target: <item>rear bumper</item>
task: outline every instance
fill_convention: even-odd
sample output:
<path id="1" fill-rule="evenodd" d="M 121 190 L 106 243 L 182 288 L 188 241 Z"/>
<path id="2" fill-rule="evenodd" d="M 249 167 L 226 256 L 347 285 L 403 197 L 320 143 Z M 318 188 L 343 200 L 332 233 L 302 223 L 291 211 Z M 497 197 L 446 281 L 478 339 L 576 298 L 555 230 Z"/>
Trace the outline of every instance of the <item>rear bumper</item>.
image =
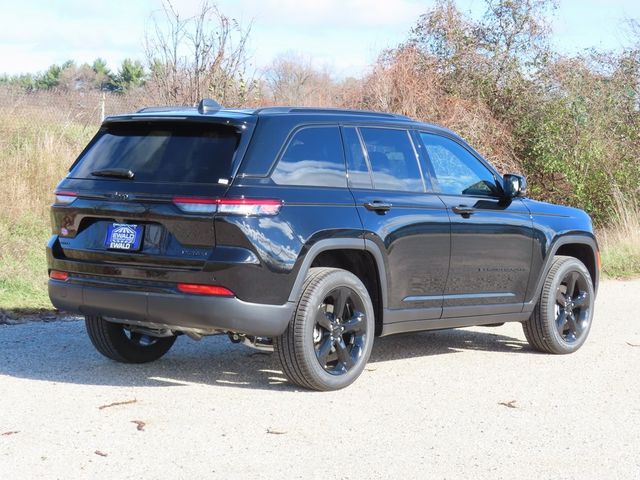
<path id="1" fill-rule="evenodd" d="M 88 315 L 99 315 L 127 320 L 153 328 L 168 328 L 174 330 L 194 330 L 210 333 L 217 331 L 228 331 L 258 336 L 274 337 L 283 333 L 293 313 L 295 304 L 291 302 L 281 305 L 269 305 L 245 302 L 234 297 L 214 297 L 173 293 L 148 292 L 118 288 L 104 288 L 67 283 L 63 281 L 49 280 L 48 285 L 49 296 L 54 306 L 61 310 Z"/>

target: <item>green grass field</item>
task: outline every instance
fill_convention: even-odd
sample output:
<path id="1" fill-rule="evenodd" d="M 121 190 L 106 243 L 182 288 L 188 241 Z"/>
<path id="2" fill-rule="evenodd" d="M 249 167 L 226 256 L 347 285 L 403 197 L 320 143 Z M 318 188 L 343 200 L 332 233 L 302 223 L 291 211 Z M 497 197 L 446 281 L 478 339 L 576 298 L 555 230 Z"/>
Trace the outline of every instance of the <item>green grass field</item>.
<path id="1" fill-rule="evenodd" d="M 50 233 L 50 228 L 48 224 L 39 219 L 27 216 L 19 221 L 11 223 L 5 222 L 0 223 L 0 243 L 2 250 L 0 257 L 0 308 L 11 310 L 35 310 L 45 308 L 51 308 L 46 289 L 47 277 L 45 245 Z"/>

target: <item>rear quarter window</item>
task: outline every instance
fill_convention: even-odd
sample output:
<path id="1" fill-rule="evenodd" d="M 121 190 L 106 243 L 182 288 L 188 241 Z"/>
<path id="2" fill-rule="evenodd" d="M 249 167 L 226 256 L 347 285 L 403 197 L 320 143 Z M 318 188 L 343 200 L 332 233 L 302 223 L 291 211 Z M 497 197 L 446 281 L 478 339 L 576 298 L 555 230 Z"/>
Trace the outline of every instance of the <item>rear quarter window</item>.
<path id="1" fill-rule="evenodd" d="M 106 169 L 127 169 L 134 173 L 134 182 L 173 183 L 216 183 L 227 180 L 231 176 L 233 157 L 239 141 L 239 135 L 234 128 L 220 125 L 189 123 L 181 124 L 154 122 L 139 124 L 116 124 L 102 129 L 71 171 L 68 177 L 90 179 L 106 179 L 91 173 Z"/>
<path id="2" fill-rule="evenodd" d="M 305 127 L 297 131 L 290 140 L 271 176 L 273 182 L 279 185 L 306 186 L 346 187 L 346 172 L 343 148 L 340 132 L 337 126 L 323 126 L 321 127 Z"/>

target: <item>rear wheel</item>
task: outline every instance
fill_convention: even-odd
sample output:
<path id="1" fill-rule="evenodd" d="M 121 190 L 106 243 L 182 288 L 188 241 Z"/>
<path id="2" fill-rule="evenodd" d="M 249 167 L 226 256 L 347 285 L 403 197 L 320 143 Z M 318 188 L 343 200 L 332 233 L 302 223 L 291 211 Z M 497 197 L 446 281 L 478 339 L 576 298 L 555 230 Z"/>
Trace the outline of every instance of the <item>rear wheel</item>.
<path id="1" fill-rule="evenodd" d="M 157 360 L 167 353 L 176 340 L 176 336 L 166 337 L 156 337 L 129 330 L 124 325 L 107 321 L 99 316 L 85 316 L 85 323 L 89 338 L 97 351 L 106 357 L 122 363 L 145 363 Z"/>
<path id="2" fill-rule="evenodd" d="M 561 354 L 571 353 L 579 349 L 585 342 L 591 327 L 593 313 L 594 291 L 590 275 L 584 264 L 574 257 L 557 256 L 554 260 L 543 285 L 542 291 L 537 305 L 529 320 L 523 323 L 524 333 L 530 345 L 537 350 L 548 353 Z"/>
<path id="3" fill-rule="evenodd" d="M 312 268 L 307 276 L 296 312 L 283 335 L 274 339 L 274 348 L 279 357 L 285 374 L 292 382 L 305 388 L 324 391 L 340 389 L 349 385 L 360 375 L 368 360 L 372 349 L 374 333 L 374 319 L 373 308 L 367 289 L 356 276 L 344 270 L 333 268 Z"/>

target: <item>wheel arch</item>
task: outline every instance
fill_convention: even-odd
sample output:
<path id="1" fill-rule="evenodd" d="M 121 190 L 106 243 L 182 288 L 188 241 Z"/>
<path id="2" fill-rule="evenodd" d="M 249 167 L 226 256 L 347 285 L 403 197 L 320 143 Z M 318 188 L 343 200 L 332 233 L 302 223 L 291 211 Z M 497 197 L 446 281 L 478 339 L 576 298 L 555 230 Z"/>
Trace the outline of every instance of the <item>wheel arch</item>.
<path id="1" fill-rule="evenodd" d="M 576 258 L 584 264 L 589 272 L 595 292 L 599 279 L 599 271 L 597 258 L 598 254 L 597 250 L 594 250 L 592 246 L 586 243 L 563 243 L 556 248 L 553 255 L 562 255 Z"/>
<path id="2" fill-rule="evenodd" d="M 573 257 L 581 261 L 586 267 L 589 272 L 595 292 L 597 293 L 600 273 L 599 258 L 599 250 L 595 237 L 586 235 L 565 235 L 555 239 L 549 248 L 544 266 L 541 270 L 541 274 L 537 280 L 536 287 L 533 293 L 533 297 L 525 306 L 524 311 L 533 310 L 537 302 L 544 283 L 544 279 L 546 278 L 556 255 L 563 255 Z"/>
<path id="3" fill-rule="evenodd" d="M 378 246 L 370 240 L 356 239 L 327 239 L 319 241 L 312 245 L 306 253 L 289 296 L 289 302 L 297 302 L 301 294 L 306 276 L 310 268 L 323 266 L 341 268 L 354 274 L 362 281 L 369 292 L 375 310 L 376 335 L 381 334 L 383 321 L 383 312 L 387 304 L 387 279 L 383 255 Z"/>

